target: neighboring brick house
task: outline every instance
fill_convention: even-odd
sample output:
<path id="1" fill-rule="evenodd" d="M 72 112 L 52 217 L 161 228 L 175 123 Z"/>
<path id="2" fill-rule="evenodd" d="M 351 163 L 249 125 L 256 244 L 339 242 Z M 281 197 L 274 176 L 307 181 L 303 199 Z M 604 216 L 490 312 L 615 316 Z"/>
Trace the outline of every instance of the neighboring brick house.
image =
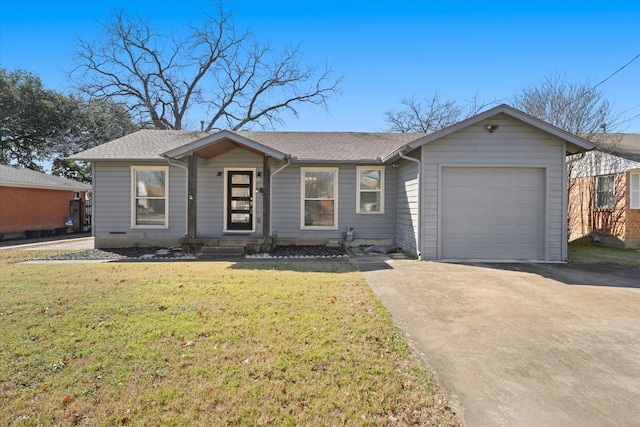
<path id="1" fill-rule="evenodd" d="M 569 199 L 568 220 L 570 241 L 583 240 L 598 242 L 608 246 L 631 248 L 640 248 L 640 134 L 605 134 L 603 151 L 591 151 L 569 164 Z"/>
<path id="2" fill-rule="evenodd" d="M 85 200 L 86 192 L 91 189 L 90 185 L 26 169 L 0 163 L 0 236 L 5 237 L 18 237 L 29 231 L 34 234 L 53 233 L 55 229 L 63 229 L 66 220 L 70 215 L 70 202 L 76 199 Z"/>

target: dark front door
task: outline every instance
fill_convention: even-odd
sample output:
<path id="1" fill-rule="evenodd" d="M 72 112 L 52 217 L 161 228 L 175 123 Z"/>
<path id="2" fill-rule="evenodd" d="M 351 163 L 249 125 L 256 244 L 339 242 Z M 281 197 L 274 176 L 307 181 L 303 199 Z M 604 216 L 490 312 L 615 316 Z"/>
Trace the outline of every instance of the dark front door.
<path id="1" fill-rule="evenodd" d="M 253 171 L 227 171 L 227 230 L 241 231 L 245 230 L 250 232 L 253 228 Z"/>

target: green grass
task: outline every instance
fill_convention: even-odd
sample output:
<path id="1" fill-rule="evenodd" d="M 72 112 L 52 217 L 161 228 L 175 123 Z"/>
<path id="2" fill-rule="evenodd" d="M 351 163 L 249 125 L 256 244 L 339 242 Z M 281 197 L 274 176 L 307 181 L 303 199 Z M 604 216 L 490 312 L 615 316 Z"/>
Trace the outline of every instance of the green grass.
<path id="1" fill-rule="evenodd" d="M 312 425 L 457 425 L 456 419 L 365 282 L 349 263 L 122 263 L 96 264 L 16 264 L 20 259 L 43 256 L 39 252 L 1 251 L 0 256 L 0 368 L 0 418 L 8 425 L 32 426 L 41 425 Z"/>
<path id="2" fill-rule="evenodd" d="M 640 250 L 636 249 L 624 249 L 614 248 L 592 245 L 586 245 L 570 244 L 568 247 L 569 262 L 576 263 L 584 263 L 615 264 L 640 269 Z"/>

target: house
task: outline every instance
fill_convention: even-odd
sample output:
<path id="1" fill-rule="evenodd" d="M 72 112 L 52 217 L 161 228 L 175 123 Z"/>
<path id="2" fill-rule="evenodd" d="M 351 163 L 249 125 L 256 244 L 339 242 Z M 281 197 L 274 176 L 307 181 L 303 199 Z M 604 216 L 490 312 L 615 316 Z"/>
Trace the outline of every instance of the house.
<path id="1" fill-rule="evenodd" d="M 4 238 L 15 237 L 20 237 L 26 233 L 30 237 L 36 237 L 42 234 L 53 234 L 56 229 L 60 232 L 68 232 L 64 222 L 72 215 L 73 206 L 70 202 L 76 200 L 82 202 L 85 198 L 86 192 L 91 189 L 90 185 L 35 171 L 5 164 L 0 164 L 0 233 Z"/>
<path id="2" fill-rule="evenodd" d="M 425 259 L 565 260 L 567 252 L 566 156 L 593 148 L 589 143 L 508 106 L 500 105 L 433 134 L 352 133 L 348 132 L 263 132 L 235 131 L 207 132 L 142 130 L 75 155 L 70 158 L 93 162 L 94 228 L 96 247 L 182 244 L 195 246 L 204 245 L 242 244 L 253 251 L 277 238 L 277 244 L 304 244 L 346 241 L 350 244 L 387 243 Z"/>
<path id="3" fill-rule="evenodd" d="M 640 134 L 597 134 L 602 141 L 603 150 L 585 153 L 570 161 L 569 198 L 569 241 L 594 241 L 610 246 L 629 248 L 640 248 Z"/>

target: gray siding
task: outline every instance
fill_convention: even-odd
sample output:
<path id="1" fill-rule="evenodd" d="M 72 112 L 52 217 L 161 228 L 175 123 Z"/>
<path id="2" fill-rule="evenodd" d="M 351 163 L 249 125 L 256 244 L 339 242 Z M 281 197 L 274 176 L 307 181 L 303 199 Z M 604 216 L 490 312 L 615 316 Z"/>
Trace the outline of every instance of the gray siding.
<path id="1" fill-rule="evenodd" d="M 199 237 L 216 237 L 223 234 L 224 226 L 224 169 L 254 169 L 258 172 L 263 172 L 263 156 L 243 149 L 236 149 L 209 160 L 201 160 L 198 166 L 198 187 L 197 232 Z M 256 220 L 256 230 L 254 236 L 262 237 L 263 198 L 262 193 L 258 192 L 254 194 L 254 213 Z M 262 178 L 256 178 L 255 189 L 260 189 L 262 185 Z M 217 172 L 223 172 L 223 176 L 218 179 Z"/>
<path id="2" fill-rule="evenodd" d="M 439 204 L 438 191 L 440 187 L 439 178 L 442 167 L 453 166 L 466 167 L 525 167 L 544 168 L 546 181 L 544 190 L 546 207 L 545 227 L 544 259 L 555 261 L 565 258 L 563 232 L 566 221 L 563 213 L 564 193 L 563 189 L 564 173 L 564 142 L 549 134 L 503 114 L 468 127 L 441 139 L 422 146 L 422 229 L 423 233 L 422 254 L 425 259 L 440 259 L 439 226 Z M 488 124 L 497 124 L 500 128 L 494 133 L 488 133 L 484 127 Z"/>
<path id="3" fill-rule="evenodd" d="M 94 162 L 94 182 L 93 233 L 96 238 L 123 237 L 133 238 L 156 237 L 183 237 L 186 230 L 186 206 L 185 202 L 186 178 L 185 170 L 172 166 L 169 170 L 169 183 L 168 187 L 169 197 L 169 229 L 131 229 L 131 166 L 168 166 L 168 163 L 139 163 L 133 164 L 118 162 Z"/>
<path id="4" fill-rule="evenodd" d="M 419 213 L 418 204 L 418 164 L 407 160 L 402 160 L 398 162 L 396 185 L 396 193 L 395 244 L 405 252 L 417 255 L 417 234 L 419 221 L 418 218 Z"/>
<path id="5" fill-rule="evenodd" d="M 303 165 L 291 164 L 276 175 L 273 179 L 272 206 L 272 232 L 277 233 L 279 238 L 304 238 L 337 239 L 341 238 L 346 229 L 350 227 L 354 228 L 354 239 L 388 240 L 392 242 L 394 238 L 395 194 L 395 172 L 390 165 L 385 168 L 385 213 L 377 215 L 369 214 L 356 214 L 356 166 L 347 164 L 307 164 Z M 301 167 L 338 167 L 338 230 L 301 230 Z M 272 165 L 274 171 L 284 164 L 282 163 Z"/>

